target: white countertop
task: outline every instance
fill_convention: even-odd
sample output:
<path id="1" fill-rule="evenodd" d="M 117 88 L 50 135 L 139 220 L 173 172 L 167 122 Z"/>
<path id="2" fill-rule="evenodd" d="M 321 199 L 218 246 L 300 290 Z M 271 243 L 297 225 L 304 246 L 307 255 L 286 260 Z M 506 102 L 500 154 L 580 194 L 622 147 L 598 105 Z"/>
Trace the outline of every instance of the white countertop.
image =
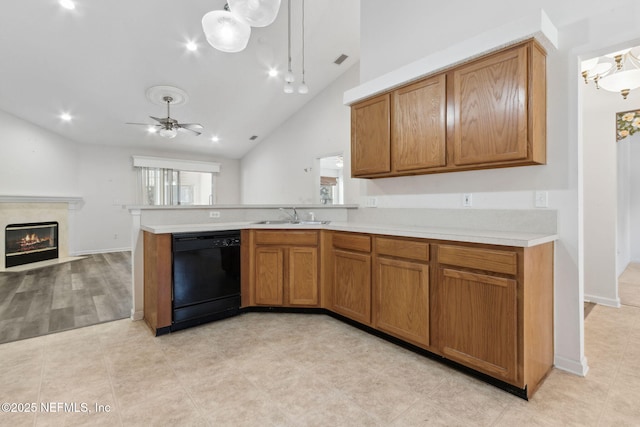
<path id="1" fill-rule="evenodd" d="M 216 231 L 250 229 L 285 229 L 289 230 L 304 229 L 319 229 L 387 235 L 475 243 L 489 244 L 518 247 L 530 247 L 557 240 L 557 234 L 540 234 L 536 233 L 477 230 L 458 228 L 420 227 L 386 224 L 377 224 L 350 222 L 333 222 L 321 225 L 297 224 L 257 224 L 253 222 L 230 222 L 224 223 L 185 224 L 169 225 L 143 225 L 140 229 L 156 234 Z"/>

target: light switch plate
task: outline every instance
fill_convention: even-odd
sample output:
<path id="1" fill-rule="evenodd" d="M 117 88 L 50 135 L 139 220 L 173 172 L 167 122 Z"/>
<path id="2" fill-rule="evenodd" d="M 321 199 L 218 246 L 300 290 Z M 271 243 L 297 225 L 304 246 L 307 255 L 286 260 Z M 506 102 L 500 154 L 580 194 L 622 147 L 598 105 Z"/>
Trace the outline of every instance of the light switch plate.
<path id="1" fill-rule="evenodd" d="M 375 197 L 367 197 L 366 202 L 366 207 L 377 207 L 377 198 Z"/>
<path id="2" fill-rule="evenodd" d="M 209 217 L 212 218 L 220 218 L 220 212 L 218 211 L 210 211 L 209 213 Z"/>
<path id="3" fill-rule="evenodd" d="M 536 191 L 535 194 L 535 207 L 540 208 L 547 208 L 548 206 L 548 192 L 546 191 Z"/>

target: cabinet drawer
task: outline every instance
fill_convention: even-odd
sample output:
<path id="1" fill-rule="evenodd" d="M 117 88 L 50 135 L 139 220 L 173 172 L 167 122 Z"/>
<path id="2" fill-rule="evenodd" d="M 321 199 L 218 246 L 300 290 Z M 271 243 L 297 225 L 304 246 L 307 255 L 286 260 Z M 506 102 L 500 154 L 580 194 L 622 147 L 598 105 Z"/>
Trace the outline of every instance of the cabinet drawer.
<path id="1" fill-rule="evenodd" d="M 367 235 L 363 235 L 343 233 L 337 233 L 333 235 L 333 247 L 356 251 L 367 252 L 371 252 L 371 237 Z"/>
<path id="2" fill-rule="evenodd" d="M 376 254 L 423 261 L 429 261 L 429 244 L 425 242 L 412 241 L 399 239 L 376 237 Z"/>
<path id="3" fill-rule="evenodd" d="M 318 233 L 315 231 L 300 231 L 296 230 L 294 231 L 284 230 L 275 230 L 271 231 L 255 231 L 255 244 L 298 245 L 309 245 L 313 246 L 318 244 Z"/>
<path id="4" fill-rule="evenodd" d="M 517 253 L 510 251 L 501 251 L 457 246 L 441 245 L 438 248 L 438 263 L 471 268 L 500 273 L 504 273 L 513 275 L 517 275 Z"/>

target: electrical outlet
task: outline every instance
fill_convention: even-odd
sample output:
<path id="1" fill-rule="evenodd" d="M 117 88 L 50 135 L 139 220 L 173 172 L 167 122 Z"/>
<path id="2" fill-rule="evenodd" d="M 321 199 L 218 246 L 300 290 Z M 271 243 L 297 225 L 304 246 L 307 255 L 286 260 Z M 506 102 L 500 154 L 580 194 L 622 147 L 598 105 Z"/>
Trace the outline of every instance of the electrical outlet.
<path id="1" fill-rule="evenodd" d="M 209 217 L 212 218 L 220 218 L 220 212 L 218 211 L 210 211 L 209 213 Z"/>
<path id="2" fill-rule="evenodd" d="M 377 198 L 375 197 L 367 197 L 366 202 L 366 207 L 377 207 Z"/>
<path id="3" fill-rule="evenodd" d="M 463 207 L 471 207 L 472 205 L 472 194 L 470 193 L 466 193 L 464 194 L 463 195 Z"/>
<path id="4" fill-rule="evenodd" d="M 535 194 L 535 207 L 542 208 L 547 208 L 548 206 L 548 192 L 546 191 L 536 191 Z"/>

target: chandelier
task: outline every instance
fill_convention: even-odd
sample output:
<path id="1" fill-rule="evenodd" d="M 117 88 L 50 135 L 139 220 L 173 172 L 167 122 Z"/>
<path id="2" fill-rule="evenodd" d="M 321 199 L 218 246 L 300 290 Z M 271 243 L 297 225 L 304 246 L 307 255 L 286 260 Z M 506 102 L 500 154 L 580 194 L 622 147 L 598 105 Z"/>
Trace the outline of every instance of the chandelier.
<path id="1" fill-rule="evenodd" d="M 209 44 L 220 51 L 232 53 L 244 50 L 248 43 L 251 33 L 251 27 L 264 27 L 270 25 L 276 19 L 280 6 L 281 0 L 229 0 L 222 10 L 214 10 L 204 15 L 202 19 L 202 27 Z"/>
<path id="2" fill-rule="evenodd" d="M 619 92 L 626 100 L 631 90 L 640 87 L 640 46 L 608 54 L 602 57 L 598 57 L 582 62 L 581 67 L 581 74 L 586 84 L 592 81 L 597 89 L 602 89 L 613 92 Z"/>

